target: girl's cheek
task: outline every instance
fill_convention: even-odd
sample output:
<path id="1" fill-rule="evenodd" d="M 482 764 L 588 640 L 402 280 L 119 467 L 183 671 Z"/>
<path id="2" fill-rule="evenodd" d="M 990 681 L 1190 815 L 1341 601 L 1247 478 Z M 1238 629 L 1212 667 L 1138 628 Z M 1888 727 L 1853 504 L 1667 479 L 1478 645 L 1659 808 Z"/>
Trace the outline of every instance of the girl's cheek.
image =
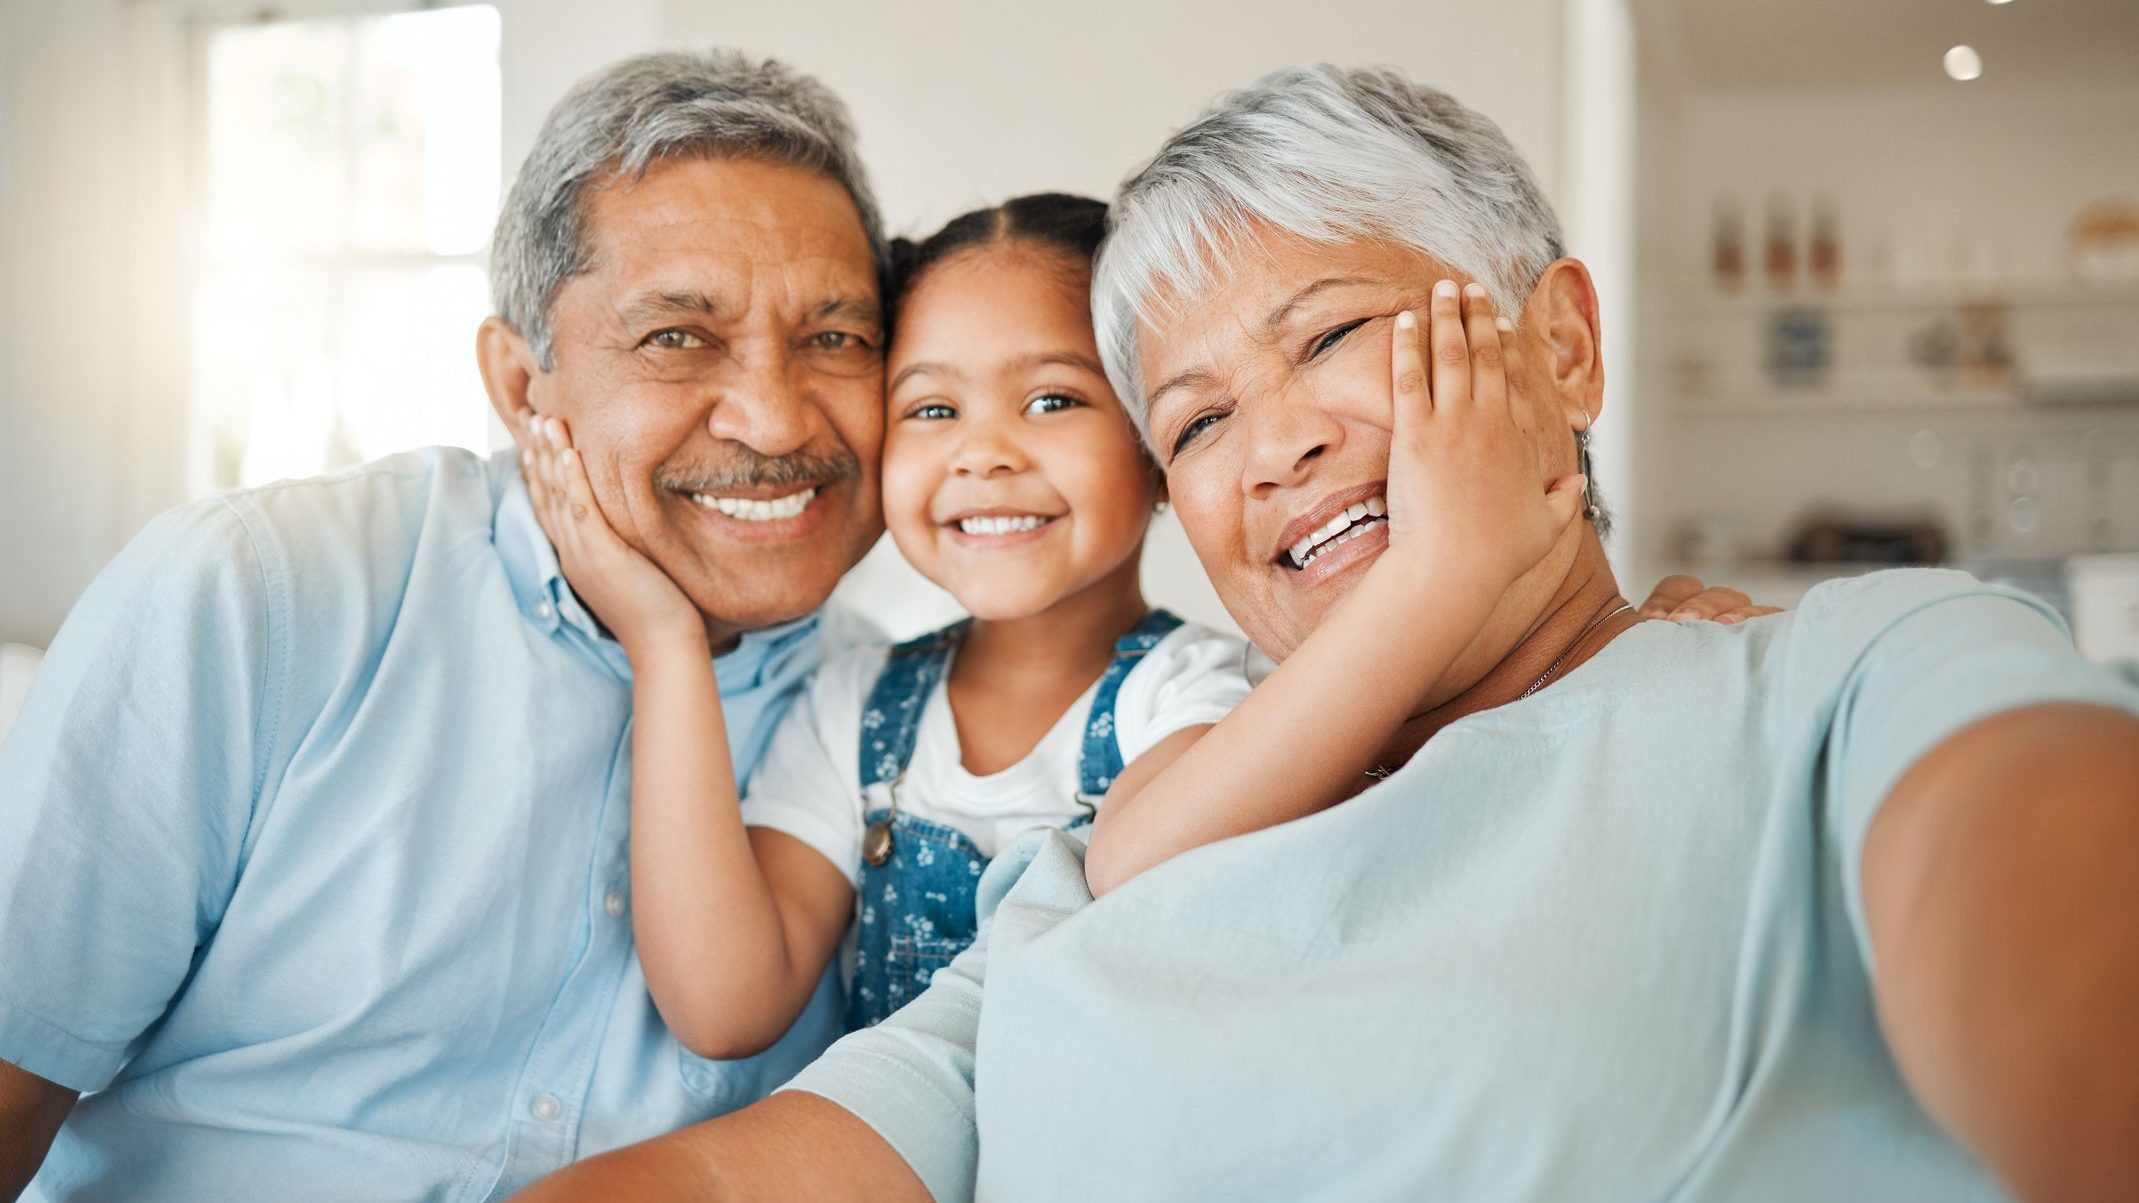
<path id="1" fill-rule="evenodd" d="M 939 473 L 932 461 L 894 434 L 885 441 L 882 465 L 882 503 L 886 526 L 903 548 L 911 541 L 930 532 L 933 526 L 930 509 Z"/>

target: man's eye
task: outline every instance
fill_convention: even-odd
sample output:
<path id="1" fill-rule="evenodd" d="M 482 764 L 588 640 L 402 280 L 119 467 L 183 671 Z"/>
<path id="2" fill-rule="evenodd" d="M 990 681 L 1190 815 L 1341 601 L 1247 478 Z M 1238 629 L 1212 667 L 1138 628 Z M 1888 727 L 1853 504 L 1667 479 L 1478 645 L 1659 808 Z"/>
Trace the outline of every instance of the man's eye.
<path id="1" fill-rule="evenodd" d="M 1366 323 L 1367 319 L 1363 318 L 1343 324 L 1328 331 L 1315 340 L 1309 350 L 1308 358 L 1312 359 L 1320 356 L 1341 342 L 1346 336 Z"/>
<path id="2" fill-rule="evenodd" d="M 812 336 L 809 341 L 812 346 L 819 350 L 834 352 L 848 352 L 865 350 L 869 347 L 867 341 L 860 336 L 851 332 L 841 331 L 824 331 Z"/>
<path id="3" fill-rule="evenodd" d="M 952 419 L 957 416 L 957 411 L 951 406 L 941 403 L 925 403 L 914 408 L 906 415 L 908 419 L 931 420 L 943 420 Z"/>
<path id="4" fill-rule="evenodd" d="M 688 330 L 670 328 L 657 331 L 647 336 L 642 345 L 671 350 L 694 349 L 708 345 L 705 340 Z"/>
<path id="5" fill-rule="evenodd" d="M 1024 412 L 1028 414 L 1042 414 L 1055 412 L 1084 405 L 1081 400 L 1064 394 L 1050 393 L 1033 398 L 1026 406 Z"/>
<path id="6" fill-rule="evenodd" d="M 1225 417 L 1223 411 L 1204 414 L 1192 420 L 1180 433 L 1175 440 L 1171 450 L 1172 455 L 1178 455 L 1205 431 Z"/>

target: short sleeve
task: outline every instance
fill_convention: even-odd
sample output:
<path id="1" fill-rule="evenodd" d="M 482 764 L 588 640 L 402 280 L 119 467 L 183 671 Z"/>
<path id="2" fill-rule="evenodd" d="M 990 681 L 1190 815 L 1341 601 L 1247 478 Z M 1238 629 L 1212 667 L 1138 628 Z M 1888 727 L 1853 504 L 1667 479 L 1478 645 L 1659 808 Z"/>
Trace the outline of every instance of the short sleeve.
<path id="1" fill-rule="evenodd" d="M 1133 761 L 1172 734 L 1189 727 L 1216 724 L 1245 699 L 1251 687 L 1246 675 L 1248 649 L 1244 641 L 1186 622 L 1154 647 L 1124 680 L 1115 705 L 1117 738 L 1125 764 Z"/>
<path id="2" fill-rule="evenodd" d="M 237 874 L 275 718 L 281 670 L 273 567 L 265 564 L 239 516 L 219 498 L 175 511 L 152 522 L 93 582 L 57 637 L 0 754 L 0 1017 L 0 1059 L 75 1090 L 101 1089 L 121 1070 L 137 1038 L 161 1017 L 222 915 Z"/>
<path id="3" fill-rule="evenodd" d="M 746 826 L 780 831 L 810 846 L 858 886 L 864 825 L 858 777 L 860 682 L 874 679 L 873 665 L 882 663 L 882 651 L 864 651 L 827 661 L 804 694 L 781 721 L 763 758 L 746 785 L 740 813 Z"/>
<path id="4" fill-rule="evenodd" d="M 1870 946 L 1862 908 L 1860 867 L 1864 838 L 1888 794 L 1916 762 L 1965 728 L 2001 712 L 2048 703 L 2098 704 L 2139 712 L 2139 691 L 2105 668 L 2081 659 L 2059 617 L 2045 603 L 2019 592 L 1977 583 L 1958 573 L 1892 573 L 1832 601 L 1854 601 L 1811 632 L 1821 655 L 1853 654 L 1852 663 L 1835 666 L 1841 681 L 1826 734 L 1823 790 L 1829 810 L 1828 833 L 1843 872 L 1852 923 L 1868 963 Z"/>

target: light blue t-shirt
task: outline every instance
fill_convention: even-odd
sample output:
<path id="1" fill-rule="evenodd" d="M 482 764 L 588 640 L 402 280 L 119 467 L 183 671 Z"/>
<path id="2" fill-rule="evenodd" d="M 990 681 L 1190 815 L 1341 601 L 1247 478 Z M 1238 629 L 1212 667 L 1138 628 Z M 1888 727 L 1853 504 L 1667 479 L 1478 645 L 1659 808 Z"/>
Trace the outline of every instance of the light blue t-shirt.
<path id="1" fill-rule="evenodd" d="M 1856 868 L 1866 828 L 1895 781 L 1926 752 L 1974 720 L 2028 703 L 2081 700 L 2139 711 L 2139 692 L 2079 660 L 2058 621 L 2035 601 L 1950 572 L 1908 570 L 1821 587 L 1794 613 L 1737 626 L 1640 624 L 1544 692 L 1451 724 L 1387 782 L 1317 816 L 1192 851 L 1093 903 L 1081 877 L 1081 844 L 1059 833 L 1024 837 L 984 881 L 985 937 L 903 1012 L 840 1043 L 791 1085 L 838 1101 L 885 1135 L 940 1199 L 1773 1200 L 1992 1200 L 1998 1185 L 1930 1121 L 1896 1074 L 1872 1005 Z"/>
<path id="2" fill-rule="evenodd" d="M 0 1058 L 87 1094 L 68 1120 L 27 1197 L 33 1200 L 473 1200 L 503 1194 L 575 1159 L 747 1104 L 794 1072 L 838 1032 L 832 982 L 781 1044 L 750 1062 L 713 1063 L 690 1056 L 666 1033 L 645 990 L 629 926 L 629 662 L 568 591 L 510 453 L 489 460 L 435 449 L 392 458 L 337 477 L 277 485 L 193 504 L 153 521 L 93 584 L 62 630 L 0 755 Z M 716 663 L 736 767 L 747 773 L 826 644 L 815 617 L 747 635 Z"/>

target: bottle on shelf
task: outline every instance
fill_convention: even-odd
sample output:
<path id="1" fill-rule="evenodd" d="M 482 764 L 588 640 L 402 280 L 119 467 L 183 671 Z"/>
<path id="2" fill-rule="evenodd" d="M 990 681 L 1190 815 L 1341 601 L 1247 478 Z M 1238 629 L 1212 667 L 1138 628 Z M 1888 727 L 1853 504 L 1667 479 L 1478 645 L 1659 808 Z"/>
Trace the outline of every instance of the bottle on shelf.
<path id="1" fill-rule="evenodd" d="M 1832 197 L 1822 193 L 1815 196 L 1812 207 L 1812 225 L 1808 257 L 1808 272 L 1814 285 L 1824 290 L 1832 290 L 1839 284 L 1841 272 L 1841 249 L 1837 215 Z"/>
<path id="2" fill-rule="evenodd" d="M 1735 292 L 1743 285 L 1746 274 L 1746 257 L 1745 234 L 1741 211 L 1735 198 L 1725 195 L 1718 198 L 1715 205 L 1712 232 L 1711 264 L 1714 283 L 1724 292 Z"/>
<path id="3" fill-rule="evenodd" d="M 1770 287 L 1777 290 L 1789 290 L 1795 286 L 1797 274 L 1797 248 L 1793 216 L 1787 195 L 1778 189 L 1770 196 L 1767 217 L 1764 264 L 1767 281 Z"/>

